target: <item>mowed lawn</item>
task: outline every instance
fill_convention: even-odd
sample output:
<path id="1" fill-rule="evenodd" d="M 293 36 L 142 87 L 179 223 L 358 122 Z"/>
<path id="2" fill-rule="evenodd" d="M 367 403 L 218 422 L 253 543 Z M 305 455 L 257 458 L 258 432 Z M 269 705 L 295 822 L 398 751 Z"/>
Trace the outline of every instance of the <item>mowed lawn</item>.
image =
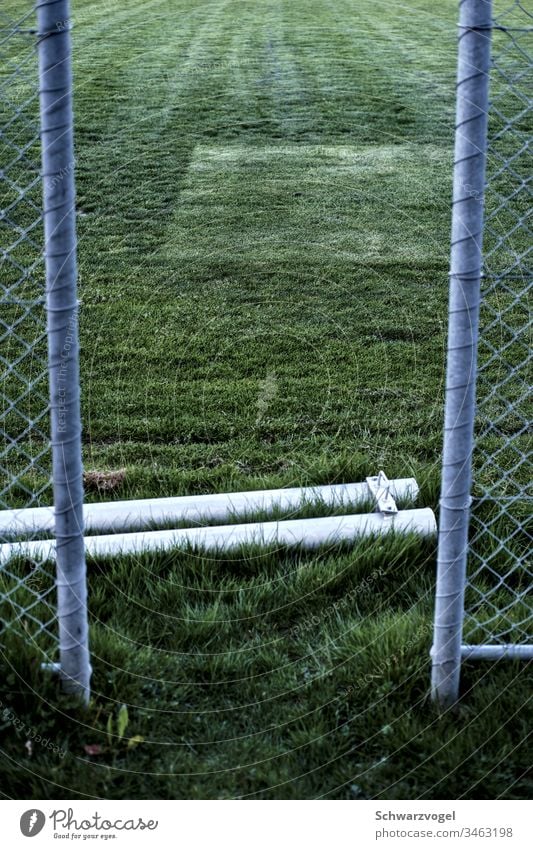
<path id="1" fill-rule="evenodd" d="M 124 484 L 109 496 L 123 498 L 359 480 L 383 468 L 390 478 L 414 475 L 422 486 L 420 505 L 437 507 L 441 440 L 447 292 L 457 3 L 453 0 L 377 4 L 369 0 L 259 0 L 74 2 L 75 93 L 85 465 L 89 471 L 126 470 Z M 390 539 L 312 553 L 245 549 L 229 559 L 186 552 L 89 563 L 94 677 L 93 701 L 86 712 L 62 700 L 25 649 L 2 661 L 3 705 L 22 721 L 1 721 L 3 796 L 43 798 L 518 798 L 530 795 L 526 668 L 515 664 L 465 666 L 461 709 L 442 717 L 428 700 L 435 541 Z M 24 746 L 31 728 L 58 748 L 35 744 L 30 758 Z M 128 726 L 119 740 L 118 714 L 127 704 Z"/>

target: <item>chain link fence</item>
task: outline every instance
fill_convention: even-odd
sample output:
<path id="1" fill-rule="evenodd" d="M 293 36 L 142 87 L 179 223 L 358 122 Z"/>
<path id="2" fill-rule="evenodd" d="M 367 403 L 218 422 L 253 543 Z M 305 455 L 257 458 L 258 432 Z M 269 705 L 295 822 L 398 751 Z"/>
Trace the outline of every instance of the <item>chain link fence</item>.
<path id="1" fill-rule="evenodd" d="M 52 466 L 50 442 L 50 415 L 45 297 L 44 234 L 42 195 L 38 59 L 36 45 L 36 15 L 32 3 L 28 1 L 26 12 L 14 20 L 4 11 L 0 12 L 0 358 L 2 370 L 0 421 L 0 510 L 52 504 Z M 20 559 L 4 565 L 0 572 L 0 639 L 4 642 L 18 636 L 37 648 L 50 660 L 55 659 L 58 638 L 56 620 L 55 576 L 52 564 Z M 0 530 L 0 543 L 13 540 L 8 527 Z"/>
<path id="2" fill-rule="evenodd" d="M 519 0 L 460 0 L 458 93 L 446 415 L 434 650 L 434 693 L 445 703 L 457 696 L 461 657 L 533 656 L 533 615 L 529 600 L 532 575 L 529 404 L 530 386 L 530 288 L 531 114 L 533 16 Z M 87 693 L 90 673 L 87 649 L 77 354 L 76 332 L 74 199 L 69 66 L 69 0 L 42 0 L 20 12 L 20 3 L 9 0 L 0 13 L 0 361 L 3 371 L 0 413 L 0 512 L 55 504 L 56 566 L 23 556 L 0 560 L 0 646 L 18 638 L 38 649 L 48 660 L 56 660 L 59 646 L 64 674 Z M 0 545 L 18 539 L 0 519 Z"/>
<path id="3" fill-rule="evenodd" d="M 444 705 L 453 703 L 458 696 L 461 659 L 533 658 L 531 435 L 531 302 L 531 159 L 533 68 L 533 15 L 520 0 L 460 0 L 457 101 L 446 406 L 432 682 L 434 697 Z"/>
<path id="4" fill-rule="evenodd" d="M 65 689 L 88 698 L 90 674 L 88 650 L 79 392 L 76 280 L 76 251 L 71 59 L 69 0 L 27 0 L 21 13 L 20 3 L 9 0 L 0 13 L 0 357 L 2 372 L 0 416 L 0 647 L 10 655 L 29 646 L 60 670 Z M 32 535 L 32 519 L 22 523 L 25 532 L 16 531 L 19 518 L 40 507 L 53 514 L 54 562 L 31 558 L 24 545 Z M 42 531 L 34 531 L 37 539 L 43 539 Z"/>
<path id="5" fill-rule="evenodd" d="M 492 59 L 491 63 L 484 234 L 484 275 L 482 279 L 478 352 L 477 413 L 475 436 L 473 501 L 467 595 L 465 602 L 464 642 L 468 644 L 533 644 L 533 610 L 531 606 L 533 575 L 531 460 L 531 288 L 532 272 L 531 183 L 533 163 L 531 155 L 533 74 L 533 14 L 520 2 L 509 3 L 498 0 L 493 4 Z"/>

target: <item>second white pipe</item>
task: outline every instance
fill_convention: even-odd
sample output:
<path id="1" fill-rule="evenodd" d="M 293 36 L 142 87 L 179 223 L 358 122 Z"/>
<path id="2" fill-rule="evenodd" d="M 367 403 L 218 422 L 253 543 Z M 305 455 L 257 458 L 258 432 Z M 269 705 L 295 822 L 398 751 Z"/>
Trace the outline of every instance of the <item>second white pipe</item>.
<path id="1" fill-rule="evenodd" d="M 380 535 L 390 533 L 414 533 L 425 536 L 436 533 L 436 521 L 432 510 L 428 508 L 400 511 L 394 515 L 375 513 L 233 525 L 94 536 L 85 537 L 86 552 L 89 557 L 97 558 L 154 551 L 189 548 L 216 551 L 227 551 L 244 544 L 278 545 L 299 545 L 307 549 L 312 549 L 324 544 L 336 544 L 357 539 L 363 535 Z M 0 566 L 13 557 L 22 556 L 36 561 L 53 560 L 55 556 L 55 540 L 11 542 L 0 546 Z"/>

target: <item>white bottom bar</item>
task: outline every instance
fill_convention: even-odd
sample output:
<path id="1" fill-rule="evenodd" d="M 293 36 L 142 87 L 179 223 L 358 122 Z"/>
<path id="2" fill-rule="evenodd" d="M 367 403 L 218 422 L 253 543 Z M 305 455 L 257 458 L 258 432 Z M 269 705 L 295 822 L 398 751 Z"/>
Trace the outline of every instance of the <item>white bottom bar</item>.
<path id="1" fill-rule="evenodd" d="M 86 555 L 96 558 L 109 556 L 189 547 L 201 549 L 227 551 L 244 544 L 259 544 L 300 545 L 310 550 L 324 544 L 352 541 L 363 535 L 394 533 L 414 533 L 426 536 L 436 533 L 436 521 L 432 510 L 428 508 L 400 511 L 393 516 L 377 513 L 233 525 L 85 537 Z M 55 540 L 11 542 L 0 546 L 0 566 L 13 557 L 24 556 L 36 561 L 55 559 Z"/>
<path id="2" fill-rule="evenodd" d="M 515 644 L 503 645 L 461 645 L 461 656 L 463 660 L 480 660 L 493 661 L 501 659 L 526 659 L 533 658 L 533 643 L 530 645 L 519 645 Z"/>
<path id="3" fill-rule="evenodd" d="M 356 845 L 362 849 L 476 849 L 494 847 L 513 849 L 531 849 L 531 803 L 526 799 L 453 800 L 395 799 L 390 801 L 358 799 L 352 804 L 339 804 L 339 792 L 332 793 L 333 798 L 293 799 L 282 785 L 273 799 L 274 791 L 265 794 L 270 803 L 245 796 L 246 804 L 236 808 L 230 791 L 222 793 L 228 800 L 223 804 L 217 799 L 112 799 L 68 799 L 68 788 L 59 799 L 2 800 L 0 804 L 3 844 L 10 849 L 27 849 L 31 845 L 44 849 L 68 843 L 104 845 L 103 838 L 109 837 L 109 846 L 117 839 L 129 849 L 177 846 L 224 849 L 269 849 L 302 845 L 306 849 L 323 849 L 328 846 L 347 847 Z M 38 840 L 31 842 L 26 835 L 30 816 L 41 813 L 36 826 Z M 213 791 L 226 788 L 223 777 L 213 776 Z M 250 794 L 262 785 L 250 778 Z M 208 758 L 199 754 L 199 769 Z M 354 820 L 357 824 L 357 843 L 354 838 Z M 484 838 L 473 837 L 481 832 Z M 176 838 L 179 823 L 179 843 Z"/>
<path id="4" fill-rule="evenodd" d="M 84 505 L 84 525 L 87 532 L 112 532 L 140 530 L 164 524 L 218 522 L 227 521 L 231 516 L 278 508 L 285 510 L 296 510 L 309 503 L 320 501 L 327 507 L 362 504 L 374 499 L 366 482 L 301 488 L 286 488 L 269 490 L 109 502 Z M 0 511 L 0 537 L 26 535 L 54 531 L 54 513 L 51 507 Z M 393 498 L 415 500 L 420 490 L 414 477 L 388 481 L 389 491 Z"/>

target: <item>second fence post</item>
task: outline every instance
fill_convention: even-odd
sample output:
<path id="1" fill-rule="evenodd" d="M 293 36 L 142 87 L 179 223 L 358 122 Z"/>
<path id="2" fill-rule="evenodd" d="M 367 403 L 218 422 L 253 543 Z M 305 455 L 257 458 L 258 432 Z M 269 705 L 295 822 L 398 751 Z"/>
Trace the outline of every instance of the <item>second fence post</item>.
<path id="1" fill-rule="evenodd" d="M 434 635 L 432 654 L 432 696 L 444 708 L 456 702 L 459 689 L 470 505 L 471 473 L 477 365 L 477 348 L 482 252 L 489 74 L 492 16 L 492 0 L 460 0 L 453 200 L 445 416 Z"/>
<path id="2" fill-rule="evenodd" d="M 82 475 L 76 246 L 71 52 L 69 0 L 38 0 L 37 6 L 45 241 L 46 289 L 55 526 L 57 561 L 57 593 L 61 675 L 65 691 L 77 694 L 85 701 L 89 699 L 91 670 L 89 656 L 85 552 L 83 533 L 83 479 Z"/>

